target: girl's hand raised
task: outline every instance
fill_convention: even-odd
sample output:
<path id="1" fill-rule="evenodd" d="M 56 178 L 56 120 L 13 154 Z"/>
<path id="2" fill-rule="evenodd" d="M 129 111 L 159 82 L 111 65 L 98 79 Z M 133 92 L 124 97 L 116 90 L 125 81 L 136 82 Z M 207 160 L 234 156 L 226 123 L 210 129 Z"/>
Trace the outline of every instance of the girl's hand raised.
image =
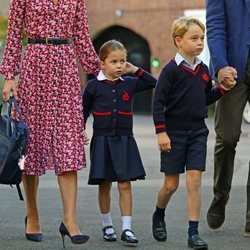
<path id="1" fill-rule="evenodd" d="M 126 67 L 124 73 L 125 74 L 131 74 L 135 73 L 138 69 L 138 67 L 134 66 L 132 63 L 126 62 Z"/>

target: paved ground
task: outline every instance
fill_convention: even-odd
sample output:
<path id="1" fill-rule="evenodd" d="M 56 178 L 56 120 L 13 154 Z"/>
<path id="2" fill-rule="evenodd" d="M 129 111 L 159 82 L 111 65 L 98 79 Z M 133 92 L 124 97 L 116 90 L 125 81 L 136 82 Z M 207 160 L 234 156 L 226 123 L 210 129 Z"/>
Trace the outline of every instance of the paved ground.
<path id="1" fill-rule="evenodd" d="M 138 249 L 145 249 L 149 250 L 165 249 L 178 250 L 187 249 L 187 236 L 185 175 L 183 175 L 180 187 L 174 196 L 167 210 L 167 219 L 168 241 L 164 243 L 156 242 L 151 235 L 151 215 L 155 205 L 156 194 L 162 182 L 162 176 L 159 172 L 159 153 L 157 149 L 152 120 L 150 116 L 135 116 L 135 134 L 147 173 L 147 180 L 133 183 L 134 203 L 134 209 L 133 228 L 140 242 Z M 242 236 L 244 225 L 246 202 L 245 203 L 246 190 L 245 186 L 247 177 L 249 158 L 250 130 L 250 126 L 244 123 L 242 137 L 238 147 L 235 164 L 235 171 L 232 190 L 226 213 L 226 220 L 221 229 L 213 231 L 209 229 L 206 223 L 206 211 L 212 199 L 213 148 L 214 142 L 213 122 L 211 118 L 207 122 L 210 129 L 208 148 L 207 169 L 203 178 L 203 199 L 200 226 L 200 233 L 209 245 L 209 249 L 222 249 L 229 250 L 240 249 L 245 250 L 250 249 L 250 238 L 246 238 Z M 62 249 L 62 244 L 58 229 L 60 222 L 62 212 L 59 193 L 57 182 L 53 173 L 51 171 L 40 180 L 39 199 L 44 237 L 43 243 L 35 243 L 27 241 L 24 236 L 24 231 L 25 203 L 18 200 L 16 191 L 0 184 L 0 249 Z M 86 185 L 89 168 L 79 173 L 79 200 L 78 205 L 79 223 L 83 232 L 91 236 L 89 243 L 79 246 L 72 245 L 68 237 L 66 240 L 66 249 L 125 249 L 120 240 L 111 244 L 103 241 L 102 236 L 99 211 L 98 210 L 96 198 L 96 188 L 91 186 Z M 115 184 L 112 193 L 112 213 L 113 219 L 118 235 L 120 235 L 121 229 L 121 223 L 118 205 L 118 196 Z M 89 136 L 92 130 L 88 128 Z M 90 150 L 87 148 L 87 156 Z"/>

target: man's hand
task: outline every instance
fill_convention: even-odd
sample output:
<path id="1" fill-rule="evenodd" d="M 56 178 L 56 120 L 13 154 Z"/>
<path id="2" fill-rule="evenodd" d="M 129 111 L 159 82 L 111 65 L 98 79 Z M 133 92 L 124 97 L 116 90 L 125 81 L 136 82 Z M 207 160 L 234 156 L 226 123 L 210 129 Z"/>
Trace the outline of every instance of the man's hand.
<path id="1" fill-rule="evenodd" d="M 17 97 L 17 88 L 16 84 L 14 80 L 6 80 L 4 84 L 3 91 L 3 97 L 4 101 L 8 101 L 10 96 L 10 92 L 12 92 L 15 99 L 19 99 Z"/>
<path id="2" fill-rule="evenodd" d="M 171 141 L 166 132 L 162 132 L 157 134 L 158 138 L 158 142 L 159 150 L 162 152 L 170 152 L 171 148 Z"/>
<path id="3" fill-rule="evenodd" d="M 237 72 L 235 68 L 228 66 L 226 66 L 218 71 L 218 82 L 221 86 L 223 88 L 226 90 L 229 90 L 235 86 L 237 77 Z"/>

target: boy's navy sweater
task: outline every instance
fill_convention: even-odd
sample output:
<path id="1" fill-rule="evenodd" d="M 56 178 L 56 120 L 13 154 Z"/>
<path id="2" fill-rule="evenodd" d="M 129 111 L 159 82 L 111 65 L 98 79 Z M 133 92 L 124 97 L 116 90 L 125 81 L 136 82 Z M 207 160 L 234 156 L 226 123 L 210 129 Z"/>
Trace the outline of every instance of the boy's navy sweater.
<path id="1" fill-rule="evenodd" d="M 100 81 L 96 78 L 89 81 L 84 91 L 83 100 L 83 106 L 85 123 L 86 123 L 91 111 L 94 117 L 93 126 L 93 135 L 132 135 L 133 133 L 132 129 L 133 123 L 133 99 L 135 92 L 141 91 L 154 88 L 156 84 L 156 79 L 152 75 L 141 69 L 138 69 L 135 73 L 136 77 L 126 76 L 121 79 L 119 79 L 115 82 L 107 81 L 109 80 Z"/>
<path id="2" fill-rule="evenodd" d="M 201 62 L 194 71 L 184 66 L 183 64 L 177 65 L 174 59 L 173 59 L 163 68 L 159 77 L 156 87 L 153 105 L 153 116 L 156 132 L 156 133 L 165 132 L 169 130 L 189 130 L 198 129 L 206 127 L 204 118 L 207 118 L 207 105 L 211 104 L 220 98 L 224 93 L 223 89 L 219 88 L 213 88 L 211 78 L 207 66 Z"/>

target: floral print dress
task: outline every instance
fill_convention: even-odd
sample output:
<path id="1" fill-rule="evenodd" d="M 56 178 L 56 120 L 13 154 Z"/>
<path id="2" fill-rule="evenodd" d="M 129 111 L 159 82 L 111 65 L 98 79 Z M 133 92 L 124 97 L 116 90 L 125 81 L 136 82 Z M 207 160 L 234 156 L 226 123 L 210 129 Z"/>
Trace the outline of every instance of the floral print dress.
<path id="1" fill-rule="evenodd" d="M 24 168 L 24 174 L 31 175 L 40 175 L 45 174 L 46 169 L 55 169 L 57 176 L 67 171 L 78 170 L 86 166 L 84 147 L 84 122 L 82 108 L 82 96 L 76 58 L 78 59 L 85 72 L 97 74 L 99 70 L 99 60 L 89 36 L 88 23 L 85 4 L 85 0 L 58 0 L 57 5 L 51 0 L 11 0 L 9 18 L 7 41 L 1 66 L 0 73 L 4 75 L 6 80 L 12 80 L 15 76 L 20 74 L 18 89 L 19 105 L 25 122 L 29 128 L 30 136 Z M 50 44 L 28 44 L 22 60 L 22 40 L 23 26 L 29 38 L 72 38 L 73 44 L 54 45 Z"/>

